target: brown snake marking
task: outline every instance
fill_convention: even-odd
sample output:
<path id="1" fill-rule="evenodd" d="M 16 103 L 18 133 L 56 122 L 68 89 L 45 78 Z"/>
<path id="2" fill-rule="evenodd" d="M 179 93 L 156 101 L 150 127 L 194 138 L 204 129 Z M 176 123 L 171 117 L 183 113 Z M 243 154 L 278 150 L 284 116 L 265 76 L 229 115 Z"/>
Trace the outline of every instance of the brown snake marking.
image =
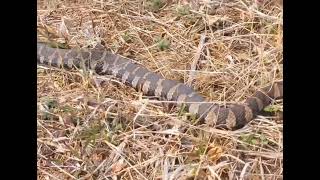
<path id="1" fill-rule="evenodd" d="M 214 127 L 235 130 L 242 127 L 257 116 L 259 112 L 260 112 L 275 99 L 282 98 L 283 94 L 283 81 L 275 82 L 273 85 L 263 88 L 250 97 L 242 104 L 234 104 L 223 106 L 213 103 L 206 102 L 204 97 L 195 92 L 193 89 L 182 83 L 164 78 L 158 74 L 150 71 L 142 66 L 135 63 L 131 60 L 120 56 L 109 53 L 106 51 L 95 49 L 88 51 L 89 50 L 61 49 L 53 48 L 43 43 L 37 43 L 37 61 L 39 64 L 68 69 L 77 68 L 90 68 L 100 75 L 112 75 L 118 78 L 124 83 L 149 96 L 155 96 L 166 99 L 170 101 L 178 101 L 178 106 L 184 104 L 189 112 L 195 114 L 198 119 L 199 117 L 199 123 L 206 123 Z"/>

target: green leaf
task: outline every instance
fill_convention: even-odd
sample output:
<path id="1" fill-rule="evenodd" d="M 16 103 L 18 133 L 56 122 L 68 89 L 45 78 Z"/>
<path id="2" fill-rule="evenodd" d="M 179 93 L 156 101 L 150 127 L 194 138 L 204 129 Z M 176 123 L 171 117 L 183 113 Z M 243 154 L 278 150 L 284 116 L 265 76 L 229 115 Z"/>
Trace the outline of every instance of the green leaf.
<path id="1" fill-rule="evenodd" d="M 45 103 L 45 104 L 48 108 L 48 110 L 53 109 L 58 107 L 58 102 L 56 100 L 52 99 L 48 99 Z"/>
<path id="2" fill-rule="evenodd" d="M 279 106 L 275 105 L 271 105 L 266 107 L 265 106 L 264 111 L 269 112 L 275 112 L 282 111 L 282 108 Z"/>
<path id="3" fill-rule="evenodd" d="M 190 7 L 186 5 L 182 5 L 184 6 L 178 6 L 176 10 L 180 16 L 182 16 L 190 14 Z"/>
<path id="4" fill-rule="evenodd" d="M 127 32 L 125 32 L 122 36 L 123 40 L 127 43 L 132 43 L 132 39 L 131 35 Z"/>
<path id="5" fill-rule="evenodd" d="M 165 1 L 163 0 L 151 0 L 148 2 L 148 6 L 149 6 L 151 10 L 155 12 L 160 10 L 165 4 Z"/>
<path id="6" fill-rule="evenodd" d="M 170 42 L 168 40 L 164 39 L 163 39 L 159 41 L 157 45 L 160 50 L 162 51 L 168 49 L 170 45 Z"/>

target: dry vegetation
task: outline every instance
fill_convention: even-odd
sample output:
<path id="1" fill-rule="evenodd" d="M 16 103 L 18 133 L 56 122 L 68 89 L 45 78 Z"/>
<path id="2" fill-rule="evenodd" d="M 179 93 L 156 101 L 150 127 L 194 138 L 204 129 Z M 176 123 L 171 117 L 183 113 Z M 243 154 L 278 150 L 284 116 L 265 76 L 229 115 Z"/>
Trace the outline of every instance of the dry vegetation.
<path id="1" fill-rule="evenodd" d="M 38 179 L 163 179 L 167 180 L 182 179 L 282 179 L 282 121 L 278 116 L 259 116 L 247 126 L 237 131 L 222 131 L 202 125 L 194 126 L 187 113 L 167 105 L 163 102 L 145 97 L 111 77 L 99 77 L 89 72 L 79 71 L 68 72 L 64 70 L 50 69 L 39 66 L 37 74 L 38 112 L 37 120 L 38 128 Z M 282 3 L 274 0 L 204 0 L 200 1 L 194 0 L 119 0 L 115 1 L 103 0 L 38 0 L 38 18 L 39 40 L 49 39 L 56 42 L 65 43 L 71 47 L 92 47 L 102 42 L 107 50 L 134 59 L 151 70 L 159 73 L 168 78 L 188 82 L 191 66 L 194 62 L 199 61 L 192 86 L 209 100 L 219 103 L 241 102 L 258 88 L 262 87 L 282 78 Z M 282 103 L 278 101 L 272 108 L 281 111 Z M 200 43 L 201 35 L 207 38 L 206 42 Z"/>

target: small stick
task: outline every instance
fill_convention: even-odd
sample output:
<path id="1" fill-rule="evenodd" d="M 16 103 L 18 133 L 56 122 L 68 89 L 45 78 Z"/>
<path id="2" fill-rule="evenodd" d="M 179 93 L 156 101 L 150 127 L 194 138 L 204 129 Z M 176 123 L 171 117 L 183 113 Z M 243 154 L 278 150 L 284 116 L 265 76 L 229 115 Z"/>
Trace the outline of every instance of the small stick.
<path id="1" fill-rule="evenodd" d="M 205 34 L 201 34 L 200 40 L 196 54 L 195 54 L 193 62 L 192 62 L 190 71 L 189 78 L 186 84 L 190 86 L 191 86 L 193 81 L 195 77 L 196 71 L 195 72 L 198 62 L 199 64 L 199 60 L 201 56 L 201 54 L 204 46 L 205 40 L 206 42 L 206 38 Z"/>

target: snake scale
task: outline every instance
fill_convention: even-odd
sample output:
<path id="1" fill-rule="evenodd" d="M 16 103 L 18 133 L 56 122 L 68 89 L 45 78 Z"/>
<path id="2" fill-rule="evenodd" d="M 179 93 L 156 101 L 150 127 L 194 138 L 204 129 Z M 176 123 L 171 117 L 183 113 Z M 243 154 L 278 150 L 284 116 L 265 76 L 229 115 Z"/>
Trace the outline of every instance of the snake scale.
<path id="1" fill-rule="evenodd" d="M 113 54 L 101 49 L 93 49 L 89 50 L 83 49 L 63 49 L 53 48 L 47 44 L 37 42 L 37 64 L 67 69 L 80 68 L 89 68 L 99 75 L 112 75 L 120 80 L 125 84 L 134 88 L 138 91 L 142 91 L 144 95 L 150 96 L 154 96 L 165 99 L 169 101 L 176 101 L 178 106 L 185 105 L 187 111 L 195 115 L 199 120 L 200 124 L 206 123 L 217 128 L 221 128 L 231 130 L 235 130 L 244 126 L 253 119 L 268 105 L 275 99 L 282 98 L 283 94 L 283 82 L 279 81 L 256 92 L 250 97 L 246 99 L 244 103 L 240 104 L 232 104 L 224 106 L 210 102 L 206 102 L 204 98 L 190 87 L 183 83 L 173 80 L 165 79 L 160 75 L 150 71 L 144 67 L 136 63 L 132 60 L 118 55 Z"/>

